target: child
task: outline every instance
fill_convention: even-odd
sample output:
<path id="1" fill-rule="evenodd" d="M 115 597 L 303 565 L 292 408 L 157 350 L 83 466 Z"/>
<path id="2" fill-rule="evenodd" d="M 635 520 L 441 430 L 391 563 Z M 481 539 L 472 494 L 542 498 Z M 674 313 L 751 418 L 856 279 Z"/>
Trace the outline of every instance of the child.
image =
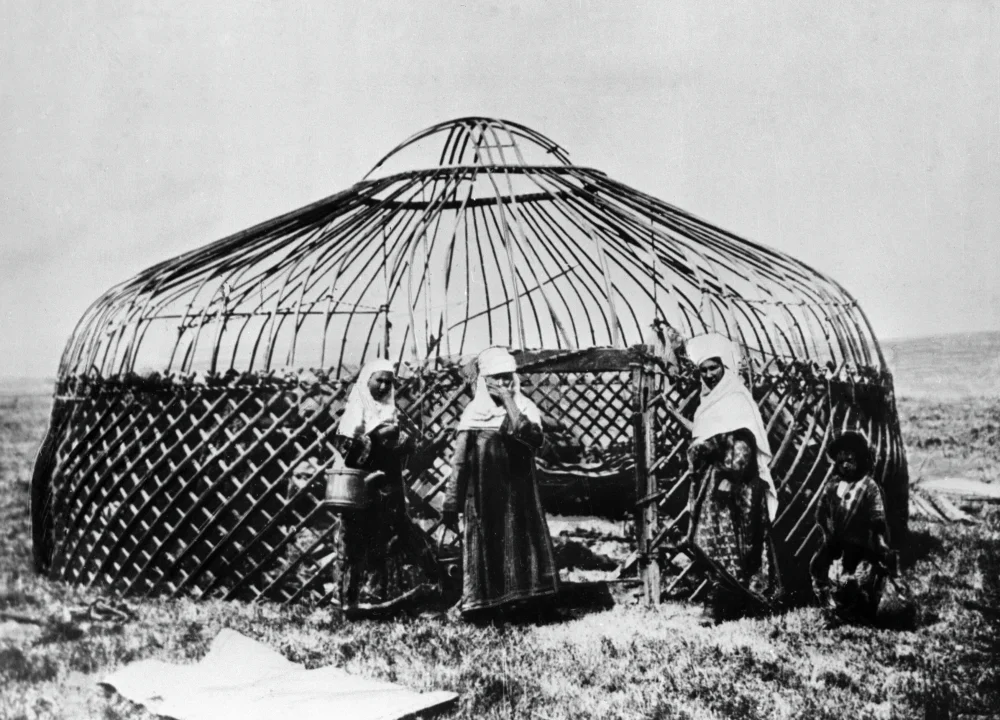
<path id="1" fill-rule="evenodd" d="M 888 532 L 881 488 L 870 474 L 873 463 L 871 450 L 865 438 L 857 432 L 844 432 L 831 445 L 827 453 L 835 465 L 833 474 L 817 506 L 816 520 L 822 532 L 822 543 L 810 562 L 810 573 L 815 594 L 824 607 L 844 619 L 853 617 L 869 622 L 874 619 L 886 577 L 896 575 L 896 557 L 888 544 Z"/>

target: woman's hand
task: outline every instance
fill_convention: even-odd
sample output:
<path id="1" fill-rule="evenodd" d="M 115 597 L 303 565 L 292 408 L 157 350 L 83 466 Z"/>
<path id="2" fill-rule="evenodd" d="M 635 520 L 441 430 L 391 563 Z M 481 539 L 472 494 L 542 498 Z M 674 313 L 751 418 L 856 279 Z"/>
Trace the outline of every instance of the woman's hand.
<path id="1" fill-rule="evenodd" d="M 491 389 L 491 394 L 505 409 L 509 417 L 514 420 L 519 416 L 520 412 L 516 405 L 513 392 L 508 386 L 498 385 Z"/>
<path id="2" fill-rule="evenodd" d="M 876 547 L 877 561 L 881 569 L 891 577 L 898 577 L 898 554 L 890 548 L 883 534 L 879 532 L 874 539 L 874 543 Z"/>
<path id="3" fill-rule="evenodd" d="M 687 452 L 689 464 L 692 470 L 699 471 L 709 462 L 710 450 L 706 443 L 691 443 L 688 448 Z"/>
<path id="4" fill-rule="evenodd" d="M 503 396 L 509 392 L 509 390 L 506 383 L 493 377 L 485 377 L 486 388 L 491 397 L 497 402 L 503 402 Z"/>

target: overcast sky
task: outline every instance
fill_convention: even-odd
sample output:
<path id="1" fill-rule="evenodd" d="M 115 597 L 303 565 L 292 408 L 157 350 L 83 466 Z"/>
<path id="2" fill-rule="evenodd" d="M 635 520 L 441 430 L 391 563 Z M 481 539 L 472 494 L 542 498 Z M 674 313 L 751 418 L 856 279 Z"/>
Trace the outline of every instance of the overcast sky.
<path id="1" fill-rule="evenodd" d="M 681 2 L 368 2 L 125 2 L 82 0 L 62 4 L 4 0 L 0 20 L 3 54 L 0 70 L 0 179 L 5 233 L 0 245 L 0 375 L 53 376 L 67 336 L 87 306 L 104 290 L 153 263 L 335 192 L 357 181 L 381 155 L 405 137 L 436 122 L 473 113 L 523 122 L 562 144 L 577 164 L 590 166 L 740 234 L 792 254 L 838 279 L 861 303 L 882 338 L 1000 328 L 1000 3 L 984 0 L 812 3 L 685 0 Z"/>

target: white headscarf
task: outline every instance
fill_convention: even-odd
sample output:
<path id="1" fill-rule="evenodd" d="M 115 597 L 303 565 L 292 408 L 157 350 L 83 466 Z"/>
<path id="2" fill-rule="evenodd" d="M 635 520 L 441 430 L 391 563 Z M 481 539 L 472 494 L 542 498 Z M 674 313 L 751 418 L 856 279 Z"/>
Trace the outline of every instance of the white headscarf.
<path id="1" fill-rule="evenodd" d="M 695 413 L 691 439 L 695 442 L 702 442 L 713 436 L 745 428 L 753 433 L 756 442 L 759 477 L 766 483 L 768 514 L 772 520 L 776 517 L 778 501 L 774 483 L 768 467 L 772 457 L 766 430 L 759 409 L 750 392 L 744 385 L 738 373 L 739 359 L 738 350 L 733 342 L 722 335 L 712 333 L 692 338 L 687 344 L 687 355 L 696 366 L 712 358 L 718 358 L 725 369 L 716 387 L 710 389 L 702 380 L 701 401 Z"/>
<path id="2" fill-rule="evenodd" d="M 506 415 L 505 407 L 494 402 L 488 391 L 485 377 L 508 373 L 514 373 L 514 381 L 512 393 L 516 407 L 528 420 L 537 424 L 541 424 L 540 412 L 534 404 L 521 393 L 520 381 L 516 373 L 517 368 L 515 359 L 505 348 L 494 347 L 484 350 L 478 357 L 476 363 L 478 369 L 475 393 L 472 401 L 464 408 L 457 430 L 495 429 L 501 426 Z"/>
<path id="3" fill-rule="evenodd" d="M 395 389 L 391 388 L 384 401 L 377 401 L 371 394 L 368 384 L 370 379 L 375 373 L 387 371 L 394 374 L 394 367 L 390 361 L 383 359 L 377 359 L 369 362 L 363 367 L 348 397 L 344 412 L 339 422 L 339 434 L 350 437 L 366 434 L 382 423 L 395 420 L 398 413 L 395 402 Z"/>

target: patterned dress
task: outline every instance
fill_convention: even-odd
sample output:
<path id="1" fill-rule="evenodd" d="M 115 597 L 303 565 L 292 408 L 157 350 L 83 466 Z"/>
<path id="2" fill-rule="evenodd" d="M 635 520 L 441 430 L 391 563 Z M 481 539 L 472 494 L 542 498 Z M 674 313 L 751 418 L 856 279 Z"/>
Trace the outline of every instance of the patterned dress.
<path id="1" fill-rule="evenodd" d="M 773 592 L 776 581 L 771 553 L 767 551 L 770 531 L 766 507 L 766 486 L 758 475 L 756 450 L 753 436 L 747 429 L 711 436 L 704 442 L 693 445 L 689 452 L 689 459 L 695 472 L 690 503 L 693 532 L 688 535 L 705 555 L 744 587 L 765 598 Z M 711 602 L 718 614 L 737 615 L 748 610 L 745 598 L 715 578 Z"/>
<path id="2" fill-rule="evenodd" d="M 854 482 L 842 481 L 830 483 L 826 488 L 817 506 L 816 520 L 823 534 L 823 542 L 810 562 L 810 572 L 817 597 L 842 616 L 851 616 L 866 620 L 874 619 L 888 572 L 888 555 L 886 518 L 881 488 L 869 474 Z"/>
<path id="3" fill-rule="evenodd" d="M 515 426 L 507 417 L 498 429 L 459 430 L 445 506 L 446 511 L 464 511 L 465 523 L 463 550 L 463 613 L 494 609 L 507 605 L 553 596 L 558 590 L 557 571 L 551 539 L 541 504 L 534 472 L 534 455 L 543 443 L 542 428 L 522 415 Z"/>
<path id="4" fill-rule="evenodd" d="M 399 433 L 390 431 L 385 433 L 374 432 L 359 439 L 338 437 L 347 465 L 374 472 L 379 470 L 385 474 L 385 479 L 370 491 L 370 504 L 367 508 L 343 512 L 340 531 L 343 556 L 337 565 L 342 606 L 349 614 L 362 615 L 369 611 L 382 611 L 440 590 L 440 573 L 430 540 L 422 530 L 411 521 L 407 513 L 401 470 L 401 457 L 406 450 L 406 443 L 399 443 Z"/>

